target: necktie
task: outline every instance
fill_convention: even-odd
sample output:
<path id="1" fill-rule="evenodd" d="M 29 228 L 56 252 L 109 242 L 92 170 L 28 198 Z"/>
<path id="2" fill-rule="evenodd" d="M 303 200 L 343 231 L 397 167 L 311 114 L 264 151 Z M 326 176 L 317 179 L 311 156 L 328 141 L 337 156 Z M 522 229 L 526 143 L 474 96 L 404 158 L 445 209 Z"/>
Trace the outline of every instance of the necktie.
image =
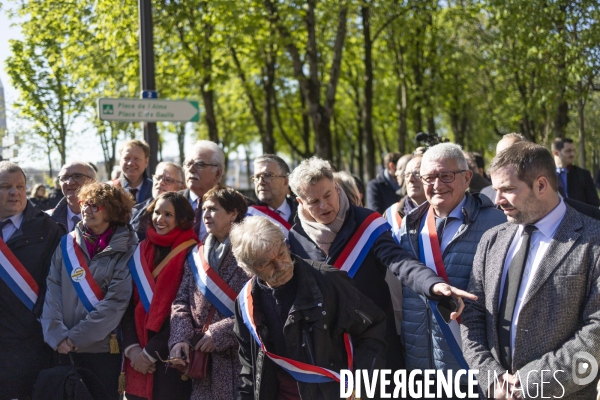
<path id="1" fill-rule="evenodd" d="M 10 223 L 12 223 L 12 221 L 11 219 L 7 219 L 1 222 L 0 223 L 0 239 L 1 237 L 4 241 L 4 235 L 3 231 L 4 227 Z"/>
<path id="2" fill-rule="evenodd" d="M 557 168 L 557 175 L 559 192 L 565 197 L 568 198 L 567 185 L 567 173 L 566 168 Z"/>
<path id="3" fill-rule="evenodd" d="M 73 230 L 81 219 L 80 218 L 78 215 L 74 215 L 71 218 L 72 223 L 73 221 L 73 227 L 72 231 Z"/>
<path id="4" fill-rule="evenodd" d="M 445 217 L 435 217 L 436 230 L 439 244 L 441 245 L 442 241 L 443 233 L 447 220 L 447 218 Z"/>
<path id="5" fill-rule="evenodd" d="M 522 242 L 520 247 L 510 263 L 503 290 L 498 316 L 498 325 L 500 356 L 500 361 L 505 368 L 512 373 L 512 359 L 510 342 L 511 340 L 511 329 L 514 311 L 521 283 L 522 276 L 527 260 L 529 250 L 531 235 L 537 228 L 531 224 L 524 227 Z"/>
<path id="6" fill-rule="evenodd" d="M 194 221 L 193 228 L 197 235 L 200 235 L 200 229 L 202 221 L 202 206 L 200 202 L 202 200 L 198 197 L 196 205 L 197 204 L 195 212 L 195 216 Z M 204 238 L 200 238 L 201 241 Z"/>
<path id="7" fill-rule="evenodd" d="M 129 191 L 133 196 L 135 202 L 137 205 L 137 194 L 139 191 L 139 189 L 135 188 L 131 188 L 133 189 L 129 189 Z"/>

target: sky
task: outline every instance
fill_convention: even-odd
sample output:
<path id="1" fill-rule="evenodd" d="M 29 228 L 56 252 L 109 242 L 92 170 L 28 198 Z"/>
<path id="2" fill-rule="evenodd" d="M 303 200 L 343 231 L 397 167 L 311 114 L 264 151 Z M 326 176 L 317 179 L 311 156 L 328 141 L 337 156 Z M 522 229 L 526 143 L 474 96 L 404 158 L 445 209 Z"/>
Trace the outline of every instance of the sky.
<path id="1" fill-rule="evenodd" d="M 12 22 L 8 17 L 6 11 L 7 4 L 3 1 L 3 7 L 0 11 L 0 79 L 4 87 L 7 111 L 7 125 L 10 135 L 10 130 L 15 127 L 15 123 L 11 118 L 13 114 L 12 109 L 12 103 L 18 99 L 18 93 L 12 85 L 6 71 L 5 61 L 10 55 L 9 39 L 23 39 L 19 27 L 11 26 Z M 80 134 L 71 136 L 67 151 L 67 162 L 77 159 L 83 159 L 87 161 L 98 162 L 103 161 L 99 138 L 91 130 Z M 47 170 L 48 163 L 45 155 L 41 153 L 32 153 L 26 148 L 20 148 L 18 157 L 14 160 L 24 167 L 32 167 Z M 162 157 L 167 158 L 178 156 L 177 142 L 174 135 L 165 139 Z M 57 152 L 53 158 L 53 167 L 56 171 L 60 166 L 60 159 Z M 186 147 L 192 143 L 192 139 L 189 134 L 186 140 Z M 85 131 L 86 126 L 75 126 L 75 130 Z"/>

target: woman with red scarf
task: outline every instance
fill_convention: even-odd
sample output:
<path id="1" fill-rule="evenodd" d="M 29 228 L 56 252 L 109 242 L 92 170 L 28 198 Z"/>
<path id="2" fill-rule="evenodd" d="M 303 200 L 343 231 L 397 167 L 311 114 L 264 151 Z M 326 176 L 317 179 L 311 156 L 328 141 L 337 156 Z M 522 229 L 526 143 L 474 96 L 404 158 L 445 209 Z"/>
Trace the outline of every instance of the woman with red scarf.
<path id="1" fill-rule="evenodd" d="M 193 229 L 194 212 L 188 200 L 182 195 L 176 192 L 166 192 L 157 197 L 147 208 L 145 212 L 149 222 L 145 240 L 140 243 L 139 249 L 131 258 L 128 263 L 134 282 L 134 291 L 132 300 L 122 322 L 125 363 L 126 395 L 128 400 L 143 399 L 159 400 L 164 399 L 182 399 L 189 398 L 191 391 L 191 381 L 182 379 L 176 370 L 169 368 L 160 360 L 168 358 L 169 353 L 168 344 L 170 329 L 170 320 L 171 306 L 181 283 L 188 253 L 199 241 Z"/>

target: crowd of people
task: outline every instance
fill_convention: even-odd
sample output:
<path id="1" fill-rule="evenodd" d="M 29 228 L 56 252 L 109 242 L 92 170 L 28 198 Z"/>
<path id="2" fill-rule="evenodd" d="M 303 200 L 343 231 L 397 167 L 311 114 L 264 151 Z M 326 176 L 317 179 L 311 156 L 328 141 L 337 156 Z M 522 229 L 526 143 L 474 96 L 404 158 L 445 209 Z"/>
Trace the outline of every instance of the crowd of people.
<path id="1" fill-rule="evenodd" d="M 150 149 L 144 141 L 130 140 L 120 150 L 120 177 L 104 183 L 97 180 L 95 166 L 78 160 L 62 166 L 57 181 L 61 195 L 45 196 L 44 187 L 37 184 L 27 200 L 25 172 L 16 164 L 0 161 L 0 363 L 0 399 L 29 399 L 64 398 L 87 390 L 92 399 L 118 399 L 123 392 L 127 399 L 340 399 L 339 370 L 363 370 L 372 375 L 377 370 L 478 370 L 479 395 L 483 398 L 507 399 L 534 398 L 544 384 L 543 395 L 574 399 L 595 399 L 597 379 L 570 377 L 578 351 L 600 361 L 600 203 L 590 172 L 573 165 L 574 147 L 570 139 L 555 139 L 550 150 L 509 133 L 498 143 L 497 154 L 486 171 L 481 156 L 452 143 L 442 143 L 407 154 L 386 154 L 381 174 L 366 185 L 349 172 L 335 170 L 328 161 L 315 157 L 300 162 L 293 170 L 278 155 L 264 154 L 253 161 L 255 201 L 224 185 L 225 159 L 222 149 L 213 142 L 200 140 L 190 149 L 182 165 L 163 161 L 148 175 Z M 545 370 L 564 372 L 552 381 L 532 372 Z M 467 375 L 455 383 L 466 393 Z"/>

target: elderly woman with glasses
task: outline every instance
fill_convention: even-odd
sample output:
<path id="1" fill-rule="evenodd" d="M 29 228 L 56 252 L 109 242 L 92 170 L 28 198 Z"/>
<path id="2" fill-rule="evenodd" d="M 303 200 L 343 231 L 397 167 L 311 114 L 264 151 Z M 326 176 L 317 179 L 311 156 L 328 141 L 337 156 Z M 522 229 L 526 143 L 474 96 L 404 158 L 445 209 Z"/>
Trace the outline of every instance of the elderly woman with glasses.
<path id="1" fill-rule="evenodd" d="M 146 209 L 145 217 L 148 221 L 147 236 L 129 262 L 129 267 L 135 283 L 133 298 L 122 321 L 124 355 L 128 358 L 125 363 L 127 400 L 148 399 L 157 400 L 179 398 L 189 398 L 191 390 L 191 382 L 182 380 L 176 370 L 170 369 L 161 360 L 167 358 L 169 354 L 168 342 L 170 333 L 171 307 L 181 283 L 188 254 L 199 241 L 193 230 L 194 211 L 185 197 L 178 192 L 166 192 L 159 195 Z"/>
<path id="2" fill-rule="evenodd" d="M 235 190 L 221 186 L 215 186 L 202 197 L 203 217 L 208 234 L 205 241 L 188 258 L 182 282 L 172 307 L 171 318 L 170 356 L 174 363 L 185 364 L 194 343 L 196 350 L 211 353 L 212 363 L 206 378 L 202 380 L 193 380 L 192 399 L 197 400 L 202 399 L 213 400 L 234 398 L 234 390 L 238 383 L 241 367 L 238 356 L 238 345 L 233 330 L 234 301 L 237 294 L 250 277 L 238 264 L 231 250 L 229 235 L 232 225 L 241 221 L 247 213 L 246 201 L 243 196 Z M 197 343 L 194 337 L 197 330 L 201 330 L 205 325 L 208 329 Z M 225 297 L 217 296 L 220 291 Z M 222 301 L 212 300 L 218 298 Z"/>
<path id="3" fill-rule="evenodd" d="M 86 368 L 96 375 L 106 391 L 109 399 L 119 399 L 118 382 L 121 369 L 121 356 L 116 337 L 116 330 L 125 312 L 132 294 L 132 281 L 127 263 L 136 248 L 138 240 L 128 224 L 134 199 L 120 187 L 104 183 L 90 183 L 81 187 L 78 194 L 82 212 L 82 218 L 73 231 L 63 237 L 59 246 L 53 256 L 47 281 L 47 290 L 41 320 L 45 342 L 60 354 L 69 354 L 74 366 Z"/>

